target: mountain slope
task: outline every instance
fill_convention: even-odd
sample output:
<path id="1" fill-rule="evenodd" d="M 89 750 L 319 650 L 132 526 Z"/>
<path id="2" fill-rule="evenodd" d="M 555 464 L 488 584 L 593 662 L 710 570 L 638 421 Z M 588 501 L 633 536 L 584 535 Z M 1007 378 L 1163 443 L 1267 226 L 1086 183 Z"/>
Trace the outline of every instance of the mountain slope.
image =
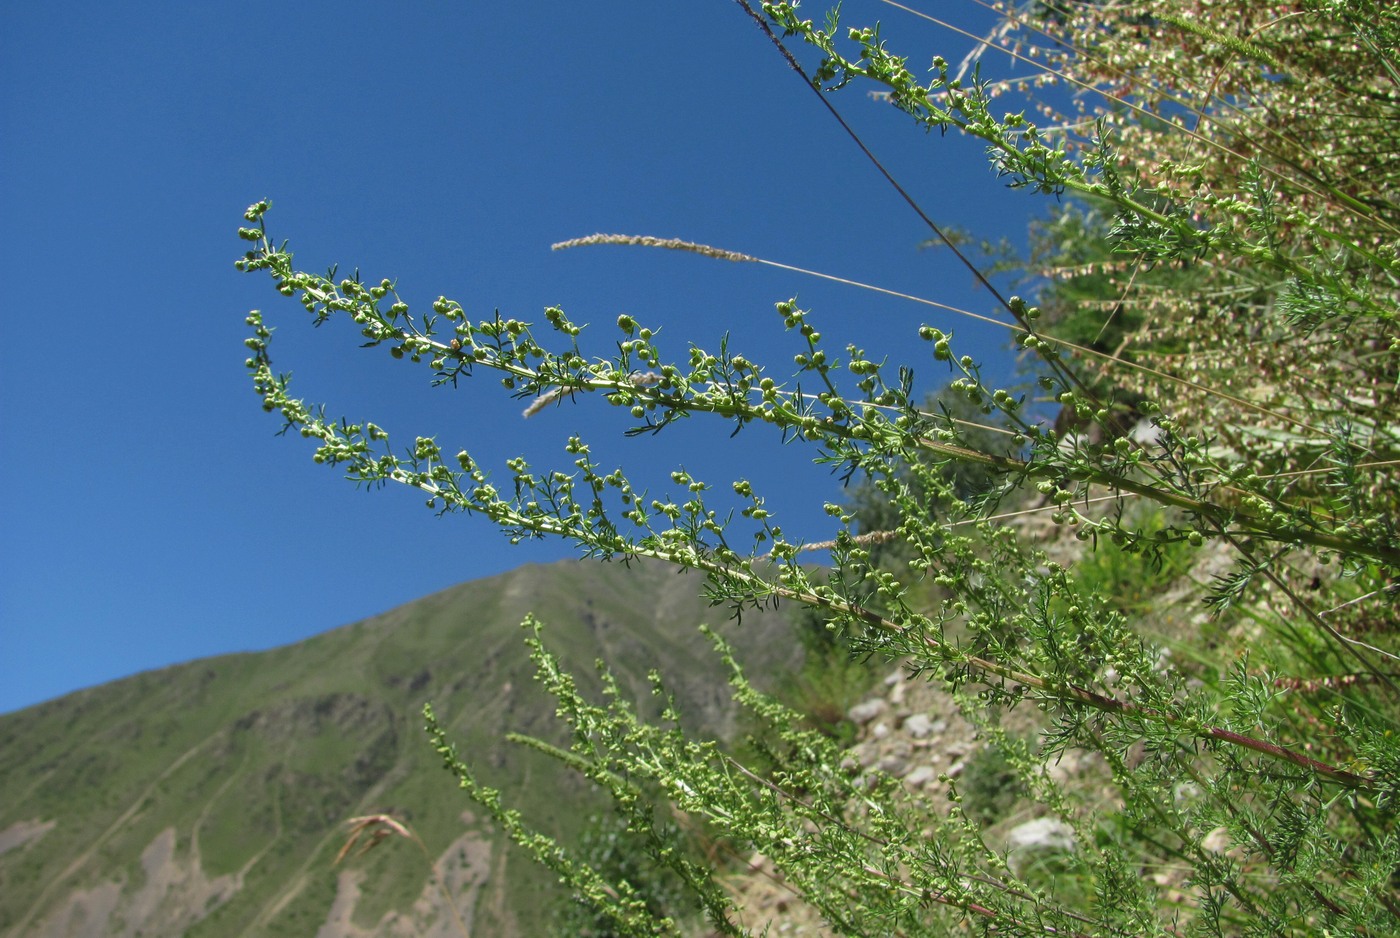
<path id="1" fill-rule="evenodd" d="M 262 653 L 223 656 L 141 674 L 0 718 L 0 933 L 7 936 L 460 934 L 414 845 L 398 839 L 353 862 L 333 866 L 351 816 L 385 812 L 407 822 L 421 837 L 473 934 L 534 934 L 547 911 L 551 879 L 508 850 L 495 829 L 475 818 L 422 735 L 420 708 L 428 700 L 485 782 L 507 789 L 509 801 L 545 830 L 575 830 L 596 803 L 586 785 L 537 753 L 501 741 L 511 731 L 561 740 L 551 701 L 535 686 L 518 623 L 531 610 L 546 624 L 545 641 L 586 683 L 595 658 L 604 658 L 644 708 L 651 704 L 645 674 L 658 668 L 697 727 L 726 736 L 735 719 L 720 667 L 696 625 L 723 623 L 727 614 L 700 599 L 700 580 L 659 566 L 564 562 L 468 583 L 298 644 Z M 723 628 L 755 674 L 787 670 L 799 656 L 788 625 L 777 615 L 745 615 L 743 625 Z"/>

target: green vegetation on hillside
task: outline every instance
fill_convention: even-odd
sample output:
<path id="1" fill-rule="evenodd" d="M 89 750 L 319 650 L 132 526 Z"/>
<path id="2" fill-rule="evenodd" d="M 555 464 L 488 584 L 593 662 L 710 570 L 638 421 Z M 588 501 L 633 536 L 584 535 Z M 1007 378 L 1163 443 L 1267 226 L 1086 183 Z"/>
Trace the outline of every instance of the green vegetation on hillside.
<path id="1" fill-rule="evenodd" d="M 0 852 L 0 935 L 66 935 L 85 914 L 91 926 L 102 926 L 101 904 L 90 891 L 111 882 L 123 889 L 103 932 L 115 934 L 121 918 L 147 935 L 313 935 L 326 922 L 343 873 L 358 877 L 360 895 L 351 921 L 368 930 L 427 896 L 431 914 L 407 925 L 412 933 L 449 918 L 427 885 L 423 857 L 410 844 L 390 843 L 335 864 L 350 818 L 383 812 L 411 825 L 462 892 L 475 895 L 476 934 L 540 934 L 557 885 L 507 844 L 485 818 L 463 819 L 466 806 L 444 780 L 423 738 L 419 711 L 431 699 L 452 733 L 493 784 L 508 786 L 521 806 L 560 837 L 581 834 L 587 813 L 604 809 L 604 801 L 544 756 L 502 740 L 502 727 L 565 741 L 552 724 L 553 702 L 531 682 L 518 622 L 530 608 L 551 619 L 556 646 L 571 665 L 586 670 L 604 646 L 627 693 L 647 705 L 649 668 L 685 669 L 690 679 L 677 689 L 695 731 L 727 736 L 736 722 L 732 705 L 707 691 L 723 675 L 695 628 L 713 616 L 695 581 L 658 566 L 568 562 L 470 583 L 284 649 L 209 659 L 136 676 L 0 718 L 0 832 L 19 831 L 28 821 L 54 822 L 41 836 Z M 777 673 L 795 666 L 789 626 L 777 617 L 753 616 L 733 638 Z M 136 899 L 153 875 L 167 892 L 144 905 Z M 166 832 L 171 832 L 169 863 L 155 864 Z"/>

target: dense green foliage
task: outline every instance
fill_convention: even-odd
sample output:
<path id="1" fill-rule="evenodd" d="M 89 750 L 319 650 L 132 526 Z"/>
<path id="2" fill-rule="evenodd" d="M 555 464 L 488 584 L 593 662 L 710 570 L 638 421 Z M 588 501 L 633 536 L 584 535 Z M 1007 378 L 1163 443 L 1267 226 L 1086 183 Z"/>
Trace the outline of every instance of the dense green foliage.
<path id="1" fill-rule="evenodd" d="M 706 482 L 676 471 L 673 496 L 642 497 L 623 470 L 599 466 L 583 439 L 568 440 L 564 467 L 538 470 L 517 458 L 501 482 L 471 456 L 423 437 L 396 453 L 380 426 L 339 421 L 294 397 L 271 367 L 268 326 L 251 313 L 248 365 L 264 404 L 357 482 L 393 481 L 420 489 L 436 511 L 480 514 L 513 537 L 562 536 L 595 556 L 657 558 L 706 573 L 712 596 L 740 609 L 782 598 L 804 604 L 847 639 L 945 685 L 996 751 L 968 781 L 980 792 L 976 811 L 949 777 L 946 804 L 909 796 L 894 779 L 848 767 L 839 744 L 751 686 L 725 646 L 735 696 L 782 742 L 782 761 L 755 769 L 680 730 L 669 707 L 658 724 L 640 720 L 620 692 L 590 704 L 538 638 L 531 644 L 540 675 L 575 734 L 563 759 L 613 796 L 646 852 L 685 883 L 722 933 L 742 933 L 716 871 L 679 847 L 646 793 L 768 858 L 839 934 L 944 934 L 962 924 L 996 934 L 1386 934 L 1400 932 L 1396 633 L 1393 603 L 1399 564 L 1395 323 L 1400 286 L 1394 153 L 1400 152 L 1400 11 L 1361 0 L 1307 0 L 1295 7 L 1165 0 L 1119 8 L 1089 3 L 1010 13 L 997 39 L 1051 69 L 1037 79 L 1053 129 L 994 103 L 1016 92 L 1017 77 L 961 76 L 939 56 L 922 83 L 873 26 L 814 25 L 791 3 L 766 3 L 753 15 L 826 103 L 844 85 L 872 82 L 920 128 L 958 131 L 984 140 L 995 168 L 1014 186 L 1073 198 L 1033 247 L 1041 305 L 1005 298 L 1006 320 L 1041 392 L 1063 417 L 1052 429 L 1022 393 L 990 386 L 944 330 L 926 325 L 916 334 L 958 377 L 946 388 L 976 416 L 924 406 L 912 373 L 822 345 L 819 313 L 776 304 L 796 346 L 796 376 L 724 351 L 664 351 L 644 324 L 620 316 L 614 354 L 600 355 L 561 308 L 546 309 L 541 330 L 514 319 L 471 320 L 446 297 L 416 315 L 386 281 L 303 272 L 266 230 L 267 201 L 248 209 L 246 270 L 267 272 L 319 322 L 344 317 L 397 358 L 428 365 L 439 385 L 490 370 L 524 398 L 594 393 L 654 431 L 685 415 L 771 425 L 874 486 L 884 531 L 863 530 L 855 507 L 831 503 L 830 571 L 815 572 L 747 480 L 730 482 L 742 519 L 726 525 Z M 537 832 L 477 777 L 429 715 L 435 744 L 467 792 L 622 934 L 668 933 L 678 927 L 639 895 Z M 1006 790 L 1056 821 L 1071 845 L 1049 864 L 1014 864 L 992 831 L 994 792 Z M 1082 115 L 1057 111 L 1055 81 L 1100 94 Z M 1004 515 L 1037 510 L 1070 536 L 1043 538 Z M 1070 779 L 1048 769 L 1070 755 L 1097 771 Z M 752 261 L 692 244 L 616 239 Z M 1186 601 L 1201 615 L 1165 614 Z"/>

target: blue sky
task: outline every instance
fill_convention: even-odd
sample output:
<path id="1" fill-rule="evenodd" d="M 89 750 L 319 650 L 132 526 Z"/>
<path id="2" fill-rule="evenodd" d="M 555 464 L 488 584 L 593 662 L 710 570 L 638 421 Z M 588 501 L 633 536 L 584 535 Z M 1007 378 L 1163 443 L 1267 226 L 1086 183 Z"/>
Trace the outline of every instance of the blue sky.
<path id="1" fill-rule="evenodd" d="M 947 376 L 913 337 L 921 321 L 957 330 L 956 349 L 1009 374 L 1005 335 L 911 304 L 781 271 L 630 247 L 550 252 L 550 243 L 600 231 L 686 238 L 992 313 L 993 303 L 946 252 L 919 250 L 927 234 L 734 3 L 718 0 L 677 3 L 254 3 L 8 4 L 0 20 L 0 190 L 9 235 L 0 256 L 6 328 L 0 364 L 0 713 L 135 672 L 197 657 L 283 645 L 473 578 L 575 553 L 561 542 L 513 546 L 478 518 L 436 518 L 411 491 L 357 492 L 259 409 L 243 367 L 244 314 L 259 307 L 276 327 L 274 366 L 295 372 L 293 390 L 350 417 L 375 419 L 401 444 L 426 434 L 495 466 L 520 451 L 541 466 L 561 462 L 565 436 L 580 431 L 601 455 L 662 483 L 678 465 L 720 486 L 742 475 L 766 495 L 789 531 L 812 540 L 831 534 L 819 504 L 840 496 L 836 480 L 805 451 L 754 431 L 696 424 L 652 438 L 622 439 L 623 416 L 588 401 L 521 421 L 520 406 L 486 378 L 447 392 L 335 325 L 313 331 L 297 303 L 278 297 L 268 280 L 234 271 L 242 209 L 270 196 L 269 229 L 311 270 L 360 267 L 367 279 L 394 278 L 415 306 L 445 293 L 474 313 L 539 321 L 546 305 L 560 304 L 606 355 L 619 312 L 656 327 L 677 360 L 691 341 L 713 348 L 727 331 L 733 348 L 783 374 L 797 348 L 783 332 L 772 303 L 795 295 L 836 350 L 856 340 L 874 357 L 912 364 L 930 390 Z M 1036 199 L 1004 189 L 972 142 L 924 134 L 890 108 L 851 88 L 836 103 L 932 216 L 987 237 L 1021 237 Z M 892 45 L 921 69 L 936 52 L 956 62 L 968 41 L 879 2 L 846 2 L 846 23 L 883 21 Z M 922 4 L 974 31 L 991 22 L 975 4 Z"/>

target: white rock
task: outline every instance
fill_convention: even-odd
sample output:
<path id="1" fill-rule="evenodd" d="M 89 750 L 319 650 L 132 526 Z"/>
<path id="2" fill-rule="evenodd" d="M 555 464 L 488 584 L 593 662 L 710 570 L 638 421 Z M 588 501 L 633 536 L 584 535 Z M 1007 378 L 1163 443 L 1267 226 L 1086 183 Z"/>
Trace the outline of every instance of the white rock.
<path id="1" fill-rule="evenodd" d="M 1201 841 L 1201 848 L 1206 851 L 1218 855 L 1223 854 L 1231 847 L 1232 843 L 1228 830 L 1224 826 L 1213 829 Z"/>
<path id="2" fill-rule="evenodd" d="M 887 755 L 881 759 L 877 767 L 882 771 L 894 777 L 903 777 L 908 771 L 908 763 L 906 757 L 896 753 Z"/>
<path id="3" fill-rule="evenodd" d="M 889 707 L 883 698 L 872 698 L 851 707 L 847 714 L 848 718 L 853 722 L 862 725 L 868 722 L 883 713 Z"/>
<path id="4" fill-rule="evenodd" d="M 906 733 L 913 738 L 920 739 L 927 737 L 932 734 L 932 723 L 926 714 L 914 714 L 906 720 L 903 727 Z"/>
<path id="5" fill-rule="evenodd" d="M 1075 849 L 1076 841 L 1073 828 L 1056 818 L 1044 817 L 1021 824 L 1011 830 L 1007 836 L 1008 861 L 1014 871 L 1020 874 L 1020 867 L 1035 853 L 1042 851 L 1066 852 Z"/>
<path id="6" fill-rule="evenodd" d="M 937 776 L 936 769 L 928 765 L 919 765 L 907 774 L 904 780 L 906 784 L 911 787 L 918 788 L 922 787 Z"/>

